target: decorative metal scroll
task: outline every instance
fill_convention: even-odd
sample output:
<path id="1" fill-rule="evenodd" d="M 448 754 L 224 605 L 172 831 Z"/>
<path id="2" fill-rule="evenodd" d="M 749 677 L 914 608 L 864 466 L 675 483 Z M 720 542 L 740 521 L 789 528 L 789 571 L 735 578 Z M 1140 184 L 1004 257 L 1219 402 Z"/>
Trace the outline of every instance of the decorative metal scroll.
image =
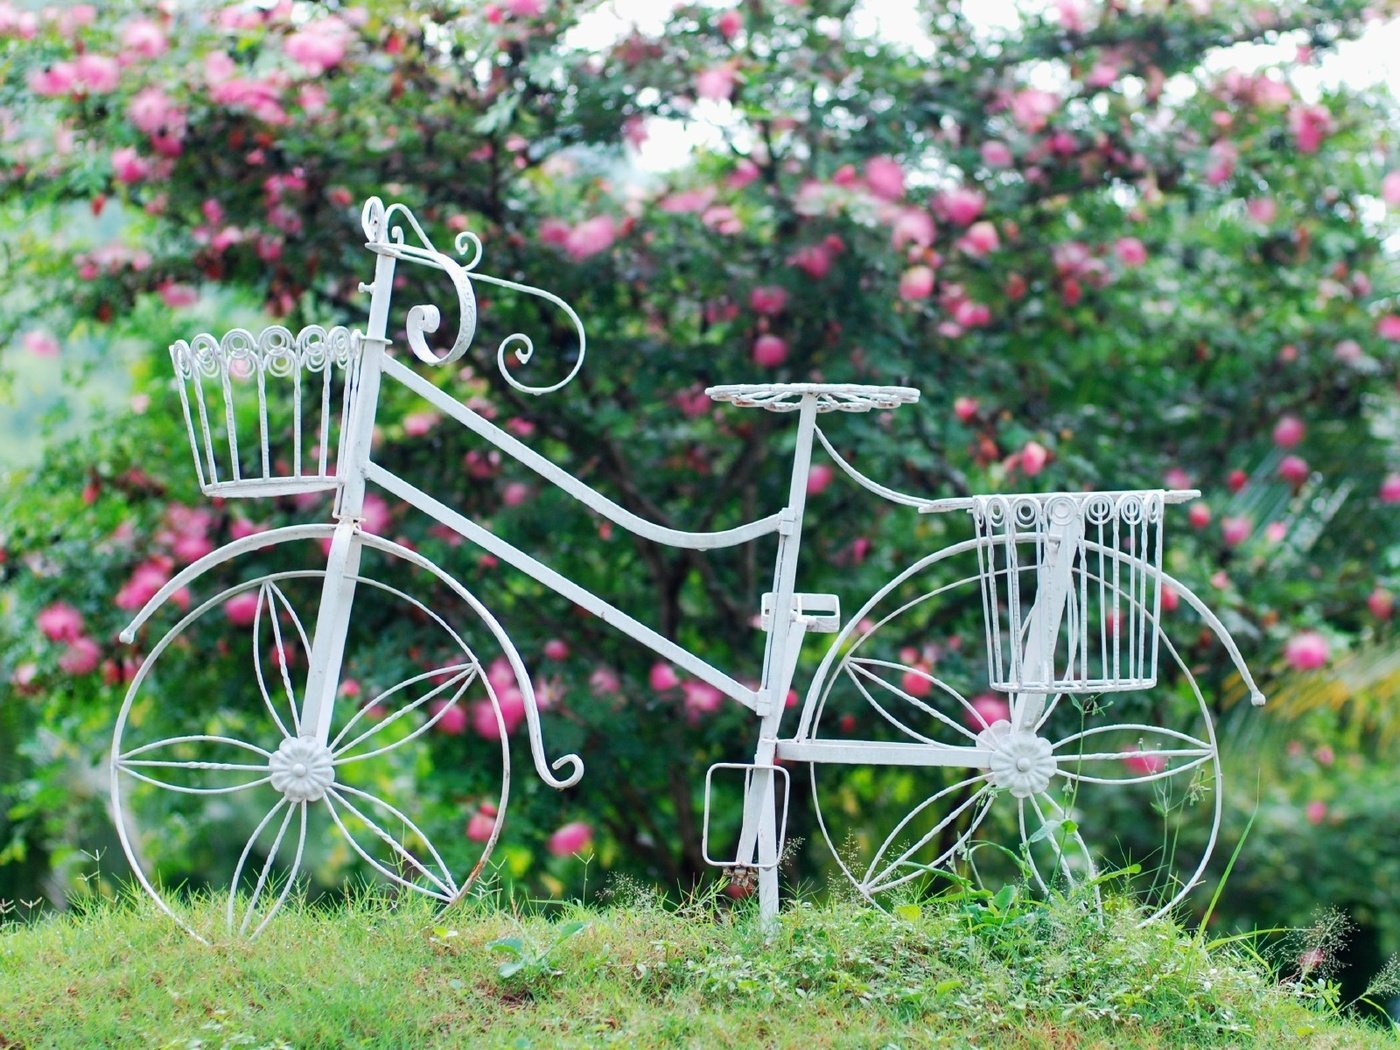
<path id="1" fill-rule="evenodd" d="M 567 316 L 578 337 L 578 354 L 565 378 L 544 387 L 523 383 L 512 374 L 508 359 L 513 358 L 520 366 L 531 363 L 536 347 L 530 336 L 518 331 L 505 336 L 496 348 L 497 367 L 505 381 L 517 390 L 538 396 L 560 390 L 578 374 L 586 354 L 586 334 L 581 320 L 571 306 L 556 295 L 540 288 L 477 272 L 485 251 L 478 235 L 465 230 L 456 236 L 453 249 L 467 260 L 461 263 L 436 248 L 409 208 L 396 202 L 386 207 L 379 197 L 370 197 L 363 207 L 361 221 L 370 251 L 441 270 L 449 277 L 457 297 L 460 321 L 451 349 L 439 354 L 430 348 L 425 337 L 437 331 L 441 322 L 440 310 L 430 303 L 411 307 L 406 320 L 407 339 L 415 355 L 425 363 L 441 365 L 460 359 L 471 346 L 476 332 L 477 313 L 473 279 L 541 298 L 559 307 Z M 409 243 L 403 223 L 419 243 Z"/>

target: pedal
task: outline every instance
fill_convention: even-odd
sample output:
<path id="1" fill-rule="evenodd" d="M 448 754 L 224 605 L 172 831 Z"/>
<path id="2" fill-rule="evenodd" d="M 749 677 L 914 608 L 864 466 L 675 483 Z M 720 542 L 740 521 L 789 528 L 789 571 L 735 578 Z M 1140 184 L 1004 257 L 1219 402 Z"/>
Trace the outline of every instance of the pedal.
<path id="1" fill-rule="evenodd" d="M 705 780 L 704 803 L 702 826 L 702 857 L 707 864 L 735 871 L 760 870 L 775 867 L 782 857 L 790 792 L 790 778 L 787 770 L 781 766 L 760 766 L 744 763 L 715 763 L 708 768 Z M 749 805 L 754 774 L 761 771 L 776 778 L 772 788 L 776 792 L 781 785 L 781 812 L 777 815 L 775 861 L 767 865 L 755 863 L 756 844 L 751 830 L 749 840 L 745 843 L 742 825 L 733 856 L 713 859 L 710 854 L 711 837 L 710 833 L 712 782 L 716 770 L 743 772 L 743 781 L 737 807 L 739 812 L 745 813 Z M 759 820 L 757 814 L 751 814 L 750 819 Z"/>
<path id="2" fill-rule="evenodd" d="M 804 620 L 807 631 L 817 633 L 833 633 L 839 631 L 841 626 L 838 596 L 831 594 L 794 593 L 793 598 L 793 616 Z M 774 600 L 774 592 L 767 592 L 762 596 L 760 624 L 763 631 L 771 631 Z"/>

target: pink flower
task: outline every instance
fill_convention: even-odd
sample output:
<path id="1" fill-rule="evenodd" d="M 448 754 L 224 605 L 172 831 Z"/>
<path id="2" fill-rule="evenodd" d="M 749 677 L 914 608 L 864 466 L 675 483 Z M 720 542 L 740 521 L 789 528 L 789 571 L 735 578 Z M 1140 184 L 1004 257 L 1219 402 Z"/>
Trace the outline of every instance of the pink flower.
<path id="1" fill-rule="evenodd" d="M 504 0 L 505 9 L 514 16 L 524 18 L 536 18 L 543 14 L 544 8 L 543 0 Z"/>
<path id="2" fill-rule="evenodd" d="M 981 214 L 985 206 L 986 198 L 980 191 L 966 187 L 962 187 L 942 193 L 936 202 L 941 213 L 957 226 L 967 226 L 976 220 Z"/>
<path id="3" fill-rule="evenodd" d="M 1318 825 L 1324 821 L 1328 812 L 1328 808 L 1325 802 L 1314 800 L 1307 803 L 1304 809 L 1305 818 L 1309 824 Z"/>
<path id="4" fill-rule="evenodd" d="M 488 804 L 483 804 L 469 819 L 466 830 L 466 837 L 471 841 L 480 843 L 490 841 L 498 822 L 498 812 L 495 806 Z"/>
<path id="5" fill-rule="evenodd" d="M 112 152 L 111 162 L 114 178 L 125 184 L 133 184 L 147 178 L 150 173 L 150 165 L 140 157 L 134 147 L 122 147 Z"/>
<path id="6" fill-rule="evenodd" d="M 1355 365 L 1361 362 L 1364 357 L 1364 351 L 1357 341 L 1350 339 L 1343 339 L 1336 344 L 1333 351 L 1333 356 L 1339 363 L 1347 365 Z"/>
<path id="7" fill-rule="evenodd" d="M 659 200 L 657 205 L 660 210 L 669 214 L 701 213 L 712 203 L 717 191 L 711 187 L 703 187 L 674 192 Z"/>
<path id="8" fill-rule="evenodd" d="M 252 625 L 255 619 L 258 606 L 258 596 L 257 591 L 245 591 L 230 598 L 224 603 L 224 612 L 230 622 L 237 626 L 244 627 Z"/>
<path id="9" fill-rule="evenodd" d="M 749 305 L 757 314 L 769 316 L 776 316 L 784 310 L 788 301 L 788 293 L 781 286 L 759 286 L 752 289 L 749 296 Z"/>
<path id="10" fill-rule="evenodd" d="M 1003 168 L 1011 166 L 1014 161 L 1014 156 L 1009 146 L 1000 140 L 990 140 L 981 146 L 980 152 L 983 163 L 992 168 Z"/>
<path id="11" fill-rule="evenodd" d="M 752 161 L 746 158 L 739 161 L 732 172 L 725 179 L 726 187 L 737 190 L 742 189 L 754 181 L 760 176 L 761 172 L 757 165 Z"/>
<path id="12" fill-rule="evenodd" d="M 60 346 L 56 338 L 49 332 L 39 329 L 26 331 L 21 341 L 23 348 L 38 357 L 52 358 L 59 356 Z"/>
<path id="13" fill-rule="evenodd" d="M 1283 541 L 1287 534 L 1287 528 L 1285 523 L 1276 521 L 1270 523 L 1265 527 L 1264 534 L 1267 541 L 1271 544 L 1276 544 Z"/>
<path id="14" fill-rule="evenodd" d="M 1029 477 L 1034 477 L 1040 473 L 1049 459 L 1049 453 L 1047 449 L 1037 442 L 1032 440 L 1027 442 L 1020 452 L 1020 465 L 1023 472 Z"/>
<path id="15" fill-rule="evenodd" d="M 900 199 L 904 193 L 904 171 L 898 162 L 887 156 L 878 156 L 870 159 L 865 165 L 864 176 L 866 186 L 873 195 L 881 199 L 892 201 Z"/>
<path id="16" fill-rule="evenodd" d="M 927 666 L 921 664 L 905 671 L 901 679 L 901 688 L 909 695 L 917 698 L 921 698 L 928 695 L 934 688 Z"/>
<path id="17" fill-rule="evenodd" d="M 114 91 L 120 82 L 120 66 L 115 58 L 85 52 L 74 61 L 74 78 L 77 84 L 93 94 L 105 94 Z"/>
<path id="18" fill-rule="evenodd" d="M 892 245 L 897 250 L 903 249 L 907 243 L 922 247 L 926 247 L 932 244 L 936 232 L 931 216 L 925 211 L 914 209 L 902 209 L 896 215 L 892 224 Z"/>
<path id="19" fill-rule="evenodd" d="M 732 96 L 736 80 L 735 67 L 731 62 L 701 70 L 695 77 L 695 88 L 698 98 L 719 101 L 727 100 Z"/>
<path id="20" fill-rule="evenodd" d="M 621 690 L 621 680 L 614 669 L 601 664 L 591 673 L 588 682 L 590 689 L 596 696 L 609 697 L 616 695 Z"/>
<path id="21" fill-rule="evenodd" d="M 1134 267 L 1144 264 L 1148 258 L 1148 253 L 1141 240 L 1135 237 L 1123 237 L 1116 242 L 1114 248 L 1115 253 L 1119 259 L 1125 266 Z"/>
<path id="22" fill-rule="evenodd" d="M 1296 455 L 1288 455 L 1281 460 L 1277 469 L 1280 477 L 1294 487 L 1301 485 L 1309 477 L 1310 469 L 1305 460 Z"/>
<path id="23" fill-rule="evenodd" d="M 1180 597 L 1177 591 L 1169 585 L 1163 585 L 1160 592 L 1161 602 L 1161 607 L 1164 612 L 1173 612 L 1179 607 L 1180 601 Z"/>
<path id="24" fill-rule="evenodd" d="M 593 837 L 593 829 L 585 822 L 571 822 L 561 827 L 550 836 L 547 845 L 549 852 L 555 856 L 566 857 L 581 853 L 590 847 Z"/>
<path id="25" fill-rule="evenodd" d="M 726 40 L 732 40 L 743 29 L 743 17 L 737 10 L 731 9 L 723 12 L 714 19 L 714 24 L 716 28 Z"/>
<path id="26" fill-rule="evenodd" d="M 361 519 L 364 531 L 381 535 L 387 531 L 390 525 L 391 513 L 389 505 L 382 497 L 375 493 L 370 493 L 364 496 Z"/>
<path id="27" fill-rule="evenodd" d="M 569 256 L 575 261 L 580 261 L 608 250 L 615 242 L 619 232 L 616 221 L 609 215 L 601 215 L 584 221 L 571 229 L 564 240 L 564 247 Z"/>
<path id="28" fill-rule="evenodd" d="M 169 135 L 177 132 L 182 135 L 185 124 L 184 111 L 170 99 L 160 87 L 153 86 L 142 89 L 133 96 L 127 108 L 127 117 L 136 128 L 149 136 Z"/>
<path id="29" fill-rule="evenodd" d="M 969 423 L 976 417 L 980 406 L 978 400 L 965 396 L 960 396 L 954 399 L 953 408 L 954 414 L 959 421 L 965 424 Z"/>
<path id="30" fill-rule="evenodd" d="M 123 29 L 120 38 L 123 49 L 126 53 L 148 59 L 157 57 L 166 51 L 168 46 L 167 38 L 159 25 L 148 19 L 139 19 L 127 24 Z"/>
<path id="31" fill-rule="evenodd" d="M 1188 520 L 1192 527 L 1199 529 L 1205 528 L 1211 520 L 1213 514 L 1208 504 L 1202 501 L 1195 501 L 1188 509 Z"/>
<path id="32" fill-rule="evenodd" d="M 999 240 L 996 228 L 990 221 L 980 221 L 972 224 L 965 235 L 958 242 L 958 247 L 965 253 L 974 257 L 980 257 L 999 248 Z"/>
<path id="33" fill-rule="evenodd" d="M 806 490 L 808 495 L 818 495 L 828 487 L 834 476 L 834 469 L 826 464 L 816 464 L 811 466 L 808 476 Z"/>
<path id="34" fill-rule="evenodd" d="M 1305 425 L 1295 416 L 1287 415 L 1280 418 L 1273 430 L 1273 442 L 1281 448 L 1293 448 L 1301 442 L 1305 433 Z"/>
<path id="35" fill-rule="evenodd" d="M 769 368 L 779 367 L 786 359 L 788 348 L 787 343 L 779 337 L 771 334 L 765 334 L 758 337 L 755 341 L 752 348 L 752 359 L 759 366 Z"/>
<path id="36" fill-rule="evenodd" d="M 816 280 L 824 278 L 828 273 L 832 264 L 831 252 L 824 244 L 802 246 L 788 258 L 788 264 L 794 266 Z"/>
<path id="37" fill-rule="evenodd" d="M 1326 107 L 1319 104 L 1295 106 L 1289 110 L 1288 117 L 1289 127 L 1299 151 L 1306 154 L 1316 153 L 1324 138 L 1334 130 L 1331 113 Z"/>
<path id="38" fill-rule="evenodd" d="M 1010 105 L 1013 120 L 1025 131 L 1035 133 L 1044 129 L 1050 116 L 1056 112 L 1060 103 L 1059 98 L 1051 93 L 1037 89 L 1028 88 L 1018 92 L 1011 98 Z"/>
<path id="39" fill-rule="evenodd" d="M 671 665 L 663 662 L 656 662 L 650 670 L 648 679 L 651 690 L 658 692 L 665 692 L 678 686 L 680 682 L 679 678 Z"/>
<path id="40" fill-rule="evenodd" d="M 1400 206 L 1400 168 L 1386 174 L 1382 180 L 1381 189 L 1381 196 L 1385 203 L 1392 207 Z"/>
<path id="41" fill-rule="evenodd" d="M 689 719 L 695 721 L 701 715 L 713 713 L 721 707 L 724 699 L 723 694 L 714 686 L 701 682 L 687 681 L 682 687 L 684 709 Z"/>
<path id="42" fill-rule="evenodd" d="M 527 484 L 522 482 L 509 482 L 502 491 L 502 501 L 506 507 L 515 507 L 523 505 L 530 498 L 531 490 Z"/>
<path id="43" fill-rule="evenodd" d="M 467 730 L 468 714 L 461 702 L 453 703 L 447 700 L 435 700 L 428 705 L 431 715 L 437 719 L 433 726 L 435 730 L 444 734 L 454 736 L 461 735 Z"/>
<path id="44" fill-rule="evenodd" d="M 27 82 L 29 88 L 34 94 L 44 97 L 54 97 L 66 95 L 73 91 L 77 79 L 75 63 L 67 61 L 60 61 L 31 73 Z"/>
<path id="45" fill-rule="evenodd" d="M 967 328 L 978 327 L 988 324 L 991 318 L 990 309 L 987 305 L 967 300 L 961 300 L 953 309 L 953 319 L 957 325 Z"/>
<path id="46" fill-rule="evenodd" d="M 141 608 L 159 591 L 170 578 L 168 561 L 152 559 L 138 565 L 127 582 L 119 591 L 114 601 L 118 607 L 127 610 L 133 610 Z"/>
<path id="47" fill-rule="evenodd" d="M 320 75 L 339 64 L 344 58 L 349 43 L 350 29 L 340 18 L 330 16 L 309 23 L 286 38 L 283 46 L 287 55 L 311 74 Z"/>
<path id="48" fill-rule="evenodd" d="M 992 693 L 984 693 L 973 698 L 970 702 L 970 710 L 965 710 L 964 719 L 969 728 L 979 732 L 1000 721 L 1009 721 L 1011 715 L 1009 703 L 1003 695 Z"/>
<path id="49" fill-rule="evenodd" d="M 1248 476 L 1244 470 L 1236 468 L 1230 471 L 1226 479 L 1226 485 L 1230 492 L 1237 493 L 1244 488 L 1248 480 Z"/>
<path id="50" fill-rule="evenodd" d="M 1085 8 L 1082 0 L 1055 0 L 1054 5 L 1057 11 L 1060 22 L 1065 31 L 1071 33 L 1082 33 L 1085 27 L 1084 19 L 1085 13 Z"/>
<path id="51" fill-rule="evenodd" d="M 91 673 L 98 668 L 101 655 L 100 647 L 89 638 L 79 637 L 70 642 L 58 661 L 59 667 L 65 672 L 72 675 L 83 675 Z"/>
<path id="52" fill-rule="evenodd" d="M 1221 524 L 1223 541 L 1229 546 L 1236 546 L 1244 542 L 1252 532 L 1253 526 L 1251 519 L 1247 516 L 1238 516 L 1223 518 Z"/>
<path id="53" fill-rule="evenodd" d="M 75 608 L 63 602 L 59 601 L 50 604 L 40 611 L 36 617 L 36 625 L 47 638 L 54 641 L 74 642 L 81 636 L 84 623 L 82 616 Z"/>
<path id="54" fill-rule="evenodd" d="M 1129 748 L 1124 750 L 1122 754 L 1122 761 L 1125 767 L 1136 776 L 1149 776 L 1163 771 L 1167 764 L 1164 756 L 1144 752 L 1140 749 Z"/>
<path id="55" fill-rule="evenodd" d="M 1385 504 L 1391 504 L 1400 502 L 1400 473 L 1390 473 L 1382 481 L 1378 493 L 1380 501 Z"/>
<path id="56" fill-rule="evenodd" d="M 1322 635 L 1315 631 L 1303 631 L 1289 639 L 1284 648 L 1284 660 L 1295 671 L 1310 671 L 1322 668 L 1330 660 L 1330 645 Z"/>
<path id="57" fill-rule="evenodd" d="M 179 308 L 193 305 L 198 299 L 198 293 L 196 289 L 189 285 L 166 281 L 161 284 L 158 289 L 159 294 L 165 305 L 171 308 Z"/>
<path id="58" fill-rule="evenodd" d="M 1387 620 L 1391 617 L 1394 607 L 1394 598 L 1390 591 L 1377 586 L 1368 596 L 1367 601 L 1368 609 L 1375 618 L 1382 620 Z"/>
<path id="59" fill-rule="evenodd" d="M 1271 198 L 1252 198 L 1246 202 L 1246 209 L 1251 219 L 1262 224 L 1271 224 L 1277 216 L 1278 210 L 1276 202 Z"/>
<path id="60" fill-rule="evenodd" d="M 1119 67 L 1114 63 L 1100 58 L 1084 77 L 1084 83 L 1087 87 L 1095 89 L 1103 89 L 1109 87 L 1118 80 L 1120 73 Z"/>
<path id="61" fill-rule="evenodd" d="M 1213 186 L 1219 185 L 1227 181 L 1233 176 L 1238 159 L 1238 149 L 1229 141 L 1221 140 L 1212 145 L 1208 152 L 1208 165 L 1205 175 L 1207 183 Z"/>
<path id="62" fill-rule="evenodd" d="M 569 654 L 569 648 L 566 642 L 560 639 L 551 639 L 544 644 L 543 653 L 546 659 L 557 661 L 563 660 L 567 658 Z"/>
<path id="63" fill-rule="evenodd" d="M 229 529 L 230 537 L 235 540 L 266 531 L 271 527 L 261 523 L 254 523 L 240 517 L 236 517 L 230 522 Z"/>
<path id="64" fill-rule="evenodd" d="M 906 301 L 914 301 L 928 298 L 932 292 L 934 284 L 934 271 L 927 266 L 921 265 L 909 268 L 902 274 L 899 284 L 899 296 Z"/>
<path id="65" fill-rule="evenodd" d="M 405 416 L 403 420 L 403 428 L 406 436 L 419 437 L 426 435 L 438 423 L 440 416 L 435 412 L 417 412 Z"/>
<path id="66" fill-rule="evenodd" d="M 1386 314 L 1379 319 L 1376 326 L 1376 332 L 1381 338 L 1392 341 L 1400 341 L 1400 314 Z"/>

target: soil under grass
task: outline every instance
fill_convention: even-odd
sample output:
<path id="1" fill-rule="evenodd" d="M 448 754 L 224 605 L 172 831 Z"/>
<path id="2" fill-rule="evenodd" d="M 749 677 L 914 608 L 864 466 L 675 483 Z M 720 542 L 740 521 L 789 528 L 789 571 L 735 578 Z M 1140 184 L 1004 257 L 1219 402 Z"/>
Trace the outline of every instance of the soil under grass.
<path id="1" fill-rule="evenodd" d="M 369 899 L 328 909 L 288 908 L 254 941 L 197 942 L 154 908 L 136 901 L 97 903 L 74 914 L 0 928 L 0 1048 L 77 1047 L 704 1047 L 1242 1047 L 1351 1047 L 1395 1045 L 1393 1034 L 1339 1018 L 1321 981 L 1278 981 L 1238 943 L 1211 949 L 1170 923 L 1137 927 L 1138 915 L 1124 904 L 1099 915 L 1074 905 L 958 900 L 902 910 L 899 919 L 850 904 L 793 907 L 768 938 L 747 906 L 728 912 L 709 901 L 677 910 L 638 893 L 605 909 L 533 905 L 526 914 L 497 906 L 467 905 L 446 916 Z M 198 925 L 219 908 L 213 901 L 190 905 L 185 915 Z"/>

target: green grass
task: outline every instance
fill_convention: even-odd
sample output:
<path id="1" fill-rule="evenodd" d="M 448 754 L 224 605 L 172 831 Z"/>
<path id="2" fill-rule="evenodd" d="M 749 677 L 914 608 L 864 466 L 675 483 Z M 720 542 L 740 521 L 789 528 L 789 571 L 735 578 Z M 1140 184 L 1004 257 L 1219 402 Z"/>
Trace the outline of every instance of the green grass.
<path id="1" fill-rule="evenodd" d="M 367 899 L 330 909 L 288 908 L 254 942 L 197 943 L 152 907 L 132 900 L 92 904 L 74 914 L 0 928 L 0 1047 L 704 1047 L 1043 1047 L 1393 1046 L 1393 1035 L 1339 1019 L 1321 982 L 1277 981 L 1237 943 L 1211 948 L 1170 923 L 1137 928 L 1138 915 L 1126 905 L 1111 905 L 1103 916 L 1067 901 L 1031 906 L 1003 896 L 904 908 L 900 919 L 851 904 L 793 906 L 767 939 L 750 907 L 727 911 L 713 899 L 671 909 L 640 892 L 601 908 L 532 905 L 525 915 L 496 905 L 467 905 L 448 915 Z M 198 922 L 217 902 L 189 905 L 190 922 Z"/>

